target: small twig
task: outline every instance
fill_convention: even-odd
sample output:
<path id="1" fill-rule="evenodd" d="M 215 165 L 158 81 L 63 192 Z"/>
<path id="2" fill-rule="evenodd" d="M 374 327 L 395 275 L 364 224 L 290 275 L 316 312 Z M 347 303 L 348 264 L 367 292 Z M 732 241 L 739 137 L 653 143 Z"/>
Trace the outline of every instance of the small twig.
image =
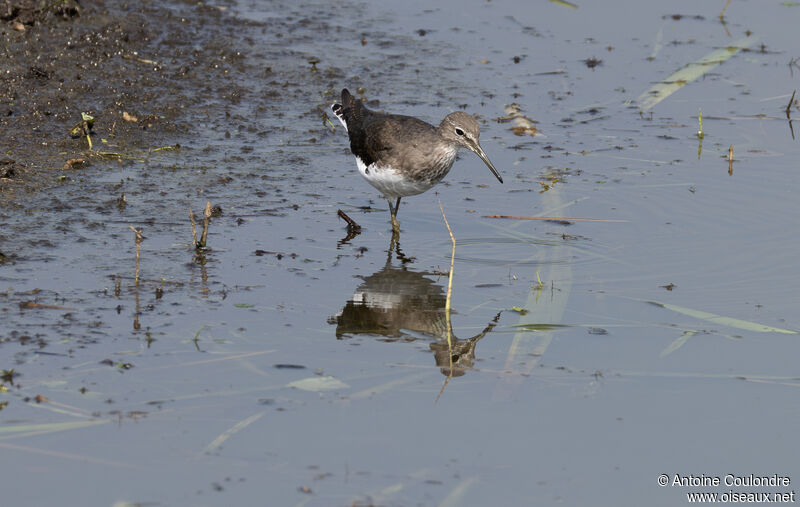
<path id="1" fill-rule="evenodd" d="M 166 151 L 179 150 L 181 146 L 180 147 L 180 143 L 175 145 L 168 145 L 152 149 L 149 150 L 149 153 L 153 153 L 161 151 Z"/>
<path id="2" fill-rule="evenodd" d="M 733 165 L 732 167 L 733 161 L 733 146 L 732 144 L 729 148 L 728 157 L 729 166 L 728 171 L 729 175 L 733 175 Z"/>
<path id="3" fill-rule="evenodd" d="M 140 247 L 143 239 L 142 229 L 137 229 L 129 225 L 129 228 L 135 233 L 136 241 L 136 264 L 135 281 L 135 285 L 138 285 L 139 281 L 140 263 Z"/>
<path id="4" fill-rule="evenodd" d="M 349 232 L 357 232 L 361 230 L 361 226 L 346 214 L 346 213 L 339 209 L 337 211 L 337 215 L 344 220 L 347 224 L 347 228 Z"/>

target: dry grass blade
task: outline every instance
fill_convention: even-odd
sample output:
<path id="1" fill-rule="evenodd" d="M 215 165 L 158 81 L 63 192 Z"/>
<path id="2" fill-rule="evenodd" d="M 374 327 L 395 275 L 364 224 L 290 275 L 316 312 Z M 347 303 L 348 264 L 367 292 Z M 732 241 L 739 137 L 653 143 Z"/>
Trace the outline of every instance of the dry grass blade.
<path id="1" fill-rule="evenodd" d="M 441 201 L 439 201 L 440 209 L 451 240 L 452 248 L 451 252 L 450 267 L 448 278 L 448 285 L 445 308 L 445 315 L 447 330 L 448 357 L 449 357 L 448 375 L 439 393 L 436 398 L 437 403 L 443 392 L 453 374 L 452 334 L 451 313 L 451 305 L 452 287 L 454 268 L 454 260 L 456 245 L 456 241 L 442 206 Z"/>
<path id="2" fill-rule="evenodd" d="M 450 332 L 450 315 L 451 303 L 452 285 L 454 266 L 454 257 L 456 245 L 456 241 L 445 215 L 441 202 L 439 202 L 445 224 L 447 228 L 451 241 L 452 247 L 448 282 L 448 286 L 445 310 L 448 328 Z"/>
<path id="3" fill-rule="evenodd" d="M 698 134 L 697 132 L 698 139 L 702 140 L 704 137 L 703 123 L 702 110 L 703 109 L 699 108 L 698 113 Z"/>
<path id="4" fill-rule="evenodd" d="M 123 59 L 130 60 L 147 65 L 151 65 L 155 67 L 161 66 L 160 64 L 154 60 L 146 59 L 137 56 L 125 54 L 120 55 Z"/>
<path id="5" fill-rule="evenodd" d="M 729 148 L 728 155 L 728 164 L 729 162 L 728 171 L 729 175 L 733 175 L 733 146 L 732 144 Z"/>
<path id="6" fill-rule="evenodd" d="M 727 0 L 725 5 L 719 16 L 720 20 L 722 20 L 731 2 L 731 0 Z"/>

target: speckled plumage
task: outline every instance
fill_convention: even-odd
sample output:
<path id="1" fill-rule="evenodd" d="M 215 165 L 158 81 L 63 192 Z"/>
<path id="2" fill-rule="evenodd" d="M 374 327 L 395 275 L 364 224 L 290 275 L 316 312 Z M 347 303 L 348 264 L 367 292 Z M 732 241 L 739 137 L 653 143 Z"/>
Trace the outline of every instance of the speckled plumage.
<path id="1" fill-rule="evenodd" d="M 358 169 L 362 176 L 389 200 L 393 228 L 396 233 L 399 229 L 396 219 L 400 198 L 422 193 L 433 187 L 447 175 L 455 160 L 458 149 L 463 146 L 476 153 L 487 165 L 502 184 L 502 179 L 481 148 L 479 142 L 480 129 L 476 119 L 464 112 L 455 112 L 450 114 L 436 127 L 414 117 L 376 112 L 365 107 L 362 102 L 343 89 L 341 104 L 333 104 L 332 111 L 346 128 L 349 137 L 351 152 L 355 155 Z M 396 205 L 392 207 L 392 199 L 396 199 Z"/>

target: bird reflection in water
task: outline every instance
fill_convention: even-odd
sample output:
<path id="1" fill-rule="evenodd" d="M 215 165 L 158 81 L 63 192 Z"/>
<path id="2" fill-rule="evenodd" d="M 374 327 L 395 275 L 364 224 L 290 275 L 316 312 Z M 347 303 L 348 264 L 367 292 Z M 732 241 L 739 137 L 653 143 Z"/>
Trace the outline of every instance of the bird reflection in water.
<path id="1" fill-rule="evenodd" d="M 500 313 L 496 315 L 486 328 L 472 338 L 461 340 L 453 335 L 448 346 L 448 328 L 445 310 L 446 300 L 446 289 L 430 278 L 433 274 L 409 269 L 410 260 L 400 252 L 399 243 L 392 242 L 385 267 L 365 278 L 339 314 L 329 319 L 329 323 L 336 324 L 336 338 L 341 339 L 358 335 L 371 335 L 387 342 L 403 341 L 408 342 L 420 340 L 422 335 L 433 339 L 429 346 L 437 365 L 445 376 L 460 376 L 474 367 L 476 343 L 496 326 Z M 398 268 L 392 264 L 393 249 L 400 262 Z"/>

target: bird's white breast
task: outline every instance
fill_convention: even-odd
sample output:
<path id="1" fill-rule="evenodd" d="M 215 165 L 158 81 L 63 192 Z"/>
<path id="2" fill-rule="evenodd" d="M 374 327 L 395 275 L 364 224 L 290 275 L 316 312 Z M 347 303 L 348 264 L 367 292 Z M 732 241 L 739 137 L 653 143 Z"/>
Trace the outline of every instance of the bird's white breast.
<path id="1" fill-rule="evenodd" d="M 360 157 L 355 157 L 359 173 L 374 187 L 390 199 L 420 194 L 426 191 L 436 184 L 425 181 L 416 181 L 405 179 L 400 172 L 390 167 L 379 167 L 374 163 L 367 166 Z"/>

